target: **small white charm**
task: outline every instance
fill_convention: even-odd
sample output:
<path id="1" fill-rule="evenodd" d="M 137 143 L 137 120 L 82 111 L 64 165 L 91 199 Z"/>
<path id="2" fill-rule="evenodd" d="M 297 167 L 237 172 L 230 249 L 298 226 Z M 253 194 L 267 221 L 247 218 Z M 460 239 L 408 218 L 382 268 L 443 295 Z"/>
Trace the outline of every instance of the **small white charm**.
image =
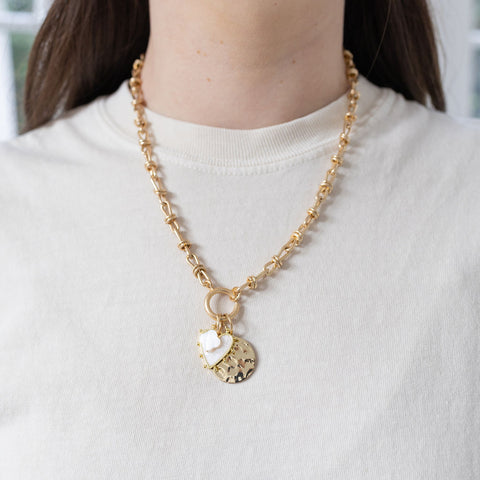
<path id="1" fill-rule="evenodd" d="M 206 352 L 210 352 L 215 349 L 219 347 L 221 345 L 221 341 L 216 331 L 214 330 L 209 330 L 203 334 L 203 342 L 204 348 Z"/>
<path id="2" fill-rule="evenodd" d="M 209 368 L 211 368 L 221 361 L 229 352 L 233 344 L 233 336 L 227 333 L 221 334 L 219 337 L 215 330 L 211 329 L 212 330 L 200 331 L 202 332 L 199 338 L 199 345 L 206 363 Z"/>

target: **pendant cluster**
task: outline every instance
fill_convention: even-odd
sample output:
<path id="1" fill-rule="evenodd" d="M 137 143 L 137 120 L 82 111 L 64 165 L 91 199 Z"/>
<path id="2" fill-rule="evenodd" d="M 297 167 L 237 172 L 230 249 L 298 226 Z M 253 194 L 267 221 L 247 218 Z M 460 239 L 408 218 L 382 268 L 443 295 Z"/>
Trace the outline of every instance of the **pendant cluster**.
<path id="1" fill-rule="evenodd" d="M 223 381 L 227 383 L 238 383 L 248 378 L 254 372 L 256 356 L 253 348 L 248 342 L 241 338 L 233 335 L 232 319 L 238 312 L 238 303 L 236 300 L 234 310 L 229 314 L 220 314 L 213 311 L 210 306 L 210 300 L 212 296 L 218 293 L 227 294 L 231 300 L 231 291 L 224 288 L 215 288 L 210 290 L 205 299 L 205 307 L 208 314 L 215 319 L 215 324 L 209 329 L 201 329 L 198 339 L 197 345 L 200 350 L 200 357 L 203 358 L 205 368 L 212 370 L 215 375 Z"/>

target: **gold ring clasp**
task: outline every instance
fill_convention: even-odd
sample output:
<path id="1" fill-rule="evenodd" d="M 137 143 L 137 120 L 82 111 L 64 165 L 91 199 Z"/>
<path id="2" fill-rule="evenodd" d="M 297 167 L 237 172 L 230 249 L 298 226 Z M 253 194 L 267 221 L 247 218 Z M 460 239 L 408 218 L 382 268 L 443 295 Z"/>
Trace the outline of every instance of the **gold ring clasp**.
<path id="1" fill-rule="evenodd" d="M 239 305 L 238 300 L 233 300 L 236 296 L 232 290 L 226 288 L 220 287 L 210 289 L 205 298 L 205 302 L 204 303 L 207 314 L 211 317 L 216 320 L 222 316 L 228 317 L 230 319 L 234 318 L 238 313 L 239 309 Z M 213 311 L 210 305 L 210 299 L 216 294 L 222 294 L 227 295 L 234 304 L 233 310 L 229 313 L 221 313 Z"/>

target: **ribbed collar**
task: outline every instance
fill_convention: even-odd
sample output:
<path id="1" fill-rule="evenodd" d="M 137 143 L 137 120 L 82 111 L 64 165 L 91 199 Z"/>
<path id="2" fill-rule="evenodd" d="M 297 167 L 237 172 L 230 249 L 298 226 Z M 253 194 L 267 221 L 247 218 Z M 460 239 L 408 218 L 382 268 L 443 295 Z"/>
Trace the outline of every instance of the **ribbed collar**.
<path id="1" fill-rule="evenodd" d="M 237 167 L 262 165 L 275 163 L 313 151 L 319 151 L 324 144 L 330 146 L 337 141 L 343 127 L 343 121 L 347 106 L 346 93 L 329 104 L 309 114 L 287 122 L 254 129 L 233 129 L 211 126 L 188 122 L 168 117 L 146 108 L 146 116 L 155 140 L 155 148 L 174 155 L 208 165 Z M 135 117 L 131 103 L 131 97 L 128 87 L 128 80 L 124 80 L 115 93 L 100 98 L 98 105 L 103 117 L 116 132 L 138 145 L 136 128 L 133 122 Z M 375 105 L 386 92 L 360 75 L 358 86 L 360 97 L 357 113 L 358 117 L 357 125 L 364 123 L 373 113 Z"/>

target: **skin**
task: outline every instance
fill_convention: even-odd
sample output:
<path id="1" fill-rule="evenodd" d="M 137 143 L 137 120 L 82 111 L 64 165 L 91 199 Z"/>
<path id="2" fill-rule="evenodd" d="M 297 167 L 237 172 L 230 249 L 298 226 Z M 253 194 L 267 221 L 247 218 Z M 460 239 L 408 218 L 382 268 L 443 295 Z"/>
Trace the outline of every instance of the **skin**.
<path id="1" fill-rule="evenodd" d="M 308 114 L 328 104 L 348 90 L 342 51 L 344 2 L 337 0 L 150 0 L 151 33 L 145 56 L 145 62 L 142 75 L 144 95 L 148 108 L 169 117 L 199 124 L 236 129 L 253 129 L 286 122 Z"/>

